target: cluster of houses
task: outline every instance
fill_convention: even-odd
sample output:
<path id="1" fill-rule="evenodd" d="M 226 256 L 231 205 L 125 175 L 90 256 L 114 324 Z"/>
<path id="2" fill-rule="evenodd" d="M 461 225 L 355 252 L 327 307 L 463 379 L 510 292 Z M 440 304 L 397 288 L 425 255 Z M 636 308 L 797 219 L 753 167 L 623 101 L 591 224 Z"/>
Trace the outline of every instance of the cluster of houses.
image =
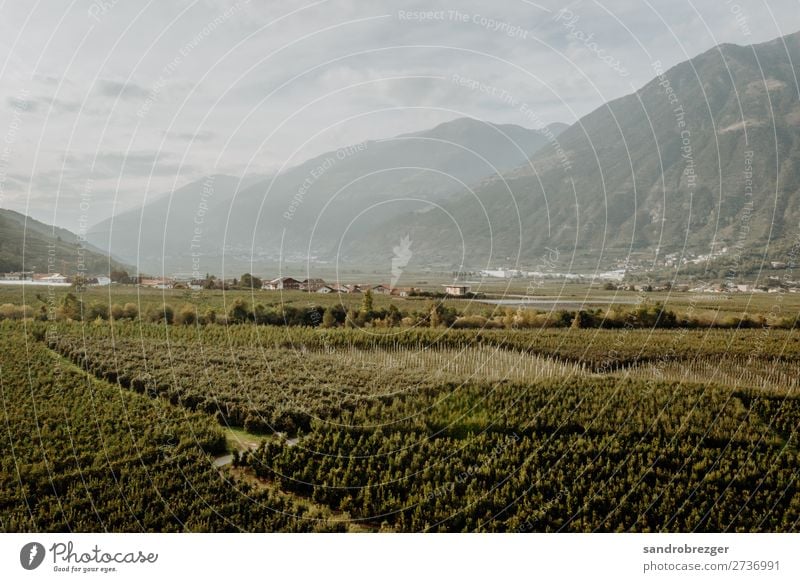
<path id="1" fill-rule="evenodd" d="M 160 289 L 172 289 L 176 284 L 175 280 L 164 278 L 139 278 L 137 285 L 144 287 Z M 186 286 L 192 289 L 202 289 L 203 281 L 189 281 Z"/>
<path id="2" fill-rule="evenodd" d="M 696 287 L 689 289 L 690 292 L 701 293 L 779 293 L 783 292 L 796 293 L 800 292 L 800 283 L 792 281 L 781 281 L 773 277 L 769 277 L 766 284 L 757 285 L 751 284 L 717 283 L 709 284 L 702 284 Z"/>
<path id="3" fill-rule="evenodd" d="M 363 293 L 369 290 L 374 294 L 385 295 L 393 295 L 405 297 L 421 290 L 411 287 L 393 288 L 383 284 L 350 284 L 326 283 L 323 279 L 315 278 L 300 280 L 286 276 L 262 282 L 262 290 L 294 290 L 324 294 L 333 293 L 346 294 Z"/>
<path id="4" fill-rule="evenodd" d="M 392 287 L 382 284 L 329 284 L 321 279 L 305 279 L 301 281 L 291 277 L 280 277 L 267 281 L 263 281 L 262 290 L 296 290 L 314 293 L 338 293 L 342 294 L 363 293 L 369 290 L 374 294 L 404 297 L 419 293 L 421 289 L 413 287 Z M 444 285 L 445 294 L 453 296 L 466 296 L 469 292 L 469 286 L 460 284 Z"/>
<path id="5" fill-rule="evenodd" d="M 393 287 L 383 284 L 350 284 L 328 283 L 320 278 L 297 279 L 289 276 L 283 276 L 261 282 L 261 289 L 268 291 L 299 291 L 324 294 L 334 293 L 341 294 L 359 294 L 369 291 L 376 295 L 388 295 L 400 297 L 406 297 L 422 293 L 422 289 L 415 287 Z M 174 278 L 142 278 L 136 284 L 142 287 L 161 289 L 169 289 L 179 287 L 194 289 L 203 289 L 206 281 Z M 451 296 L 468 296 L 470 286 L 461 284 L 444 285 L 444 293 Z M 225 285 L 234 284 L 234 280 L 226 280 Z"/>
<path id="6" fill-rule="evenodd" d="M 349 285 L 329 284 L 319 278 L 299 280 L 292 277 L 285 276 L 263 281 L 261 286 L 262 290 L 281 291 L 295 290 L 316 293 L 363 293 L 369 289 L 375 294 L 407 296 L 420 290 L 412 287 L 404 288 L 391 288 L 385 285 L 347 284 Z M 203 289 L 206 280 L 185 280 L 166 278 L 141 278 L 137 284 L 142 287 L 161 289 L 168 289 L 180 286 L 184 286 L 191 289 Z M 226 280 L 224 284 L 233 284 L 233 280 Z"/>
<path id="7" fill-rule="evenodd" d="M 31 271 L 19 271 L 0 274 L 0 283 L 7 284 L 24 284 L 41 285 L 68 286 L 74 283 L 73 278 L 59 273 L 38 273 Z M 82 280 L 85 285 L 98 286 L 109 285 L 111 282 L 110 277 L 99 275 L 97 276 L 83 277 Z"/>

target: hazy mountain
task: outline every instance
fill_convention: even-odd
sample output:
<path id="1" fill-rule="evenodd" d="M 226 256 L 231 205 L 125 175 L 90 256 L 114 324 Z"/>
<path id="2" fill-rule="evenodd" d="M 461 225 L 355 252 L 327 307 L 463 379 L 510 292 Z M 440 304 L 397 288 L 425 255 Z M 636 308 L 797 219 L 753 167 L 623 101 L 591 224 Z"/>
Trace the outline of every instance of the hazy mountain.
<path id="1" fill-rule="evenodd" d="M 89 239 L 151 272 L 197 270 L 219 272 L 224 255 L 226 271 L 235 264 L 247 265 L 251 259 L 258 262 L 302 261 L 309 252 L 323 260 L 334 260 L 340 243 L 357 238 L 391 217 L 444 199 L 483 178 L 510 170 L 520 165 L 566 126 L 554 125 L 540 132 L 513 125 L 496 125 L 462 117 L 429 130 L 363 143 L 323 154 L 255 184 L 239 184 L 235 177 L 215 176 L 212 189 L 202 179 L 175 191 L 171 196 L 162 196 L 143 208 L 125 212 L 90 229 Z M 197 215 L 204 199 L 208 209 Z M 202 255 L 193 262 L 192 251 Z"/>
<path id="2" fill-rule="evenodd" d="M 706 253 L 728 247 L 724 258 L 735 271 L 747 257 L 764 255 L 789 262 L 800 219 L 800 70 L 800 37 L 800 33 L 753 46 L 722 45 L 665 71 L 653 65 L 653 80 L 633 94 L 607 103 L 566 129 L 554 126 L 541 132 L 461 118 L 424 132 L 360 144 L 325 154 L 238 191 L 233 177 L 219 183 L 200 229 L 201 270 L 218 271 L 224 254 L 225 265 L 255 263 L 254 268 L 279 261 L 301 262 L 310 256 L 313 261 L 386 267 L 403 262 L 404 270 L 473 268 L 501 264 L 536 269 L 542 256 L 558 255 L 563 270 L 575 256 L 603 265 L 634 252 L 648 260 L 673 252 Z M 124 230 L 137 238 L 122 248 L 115 233 L 110 250 L 130 260 L 140 251 L 150 271 L 174 256 L 180 265 L 190 265 L 190 246 L 202 183 L 195 183 L 147 208 L 140 242 L 138 218 Z"/>
<path id="3" fill-rule="evenodd" d="M 166 272 L 180 271 L 188 273 L 193 272 L 192 252 L 199 251 L 201 247 L 221 249 L 221 240 L 210 241 L 206 231 L 206 225 L 227 216 L 227 208 L 237 191 L 252 185 L 254 178 L 241 179 L 232 176 L 220 175 L 210 175 L 201 180 L 190 183 L 169 194 L 158 195 L 143 207 L 128 210 L 95 225 L 88 230 L 87 237 L 90 242 L 137 266 L 139 271 L 160 274 L 166 266 Z"/>
<path id="4" fill-rule="evenodd" d="M 75 274 L 81 262 L 87 275 L 107 274 L 109 270 L 109 259 L 102 251 L 85 243 L 79 244 L 77 235 L 65 229 L 45 224 L 12 210 L 0 209 L 0 272 L 31 270 L 44 273 L 51 271 L 69 275 Z M 123 267 L 117 261 L 111 261 L 111 268 Z"/>
<path id="5" fill-rule="evenodd" d="M 519 262 L 534 269 L 546 248 L 557 249 L 565 267 L 574 253 L 600 259 L 626 255 L 630 249 L 664 253 L 688 250 L 707 253 L 715 242 L 717 248 L 728 247 L 728 261 L 737 261 L 737 253 L 786 258 L 800 225 L 800 141 L 800 37 L 800 33 L 750 47 L 721 45 L 664 73 L 654 66 L 654 79 L 636 93 L 605 104 L 564 131 L 517 170 L 484 181 L 474 192 L 464 191 L 444 202 L 441 210 L 416 210 L 386 223 L 345 247 L 345 259 L 389 261 L 398 240 L 408 235 L 417 264 L 460 265 L 463 259 L 468 266 Z"/>

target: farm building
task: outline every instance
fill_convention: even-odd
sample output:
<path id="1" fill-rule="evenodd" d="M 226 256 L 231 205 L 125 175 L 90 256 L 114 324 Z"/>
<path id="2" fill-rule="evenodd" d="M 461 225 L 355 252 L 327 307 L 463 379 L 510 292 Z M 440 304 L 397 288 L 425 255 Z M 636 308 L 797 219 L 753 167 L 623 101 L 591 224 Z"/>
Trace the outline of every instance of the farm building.
<path id="1" fill-rule="evenodd" d="M 91 277 L 86 280 L 86 284 L 90 286 L 106 286 L 111 284 L 111 280 L 108 276 L 99 275 L 97 276 Z"/>
<path id="2" fill-rule="evenodd" d="M 458 296 L 460 297 L 465 296 L 468 294 L 470 287 L 467 285 L 461 285 L 453 284 L 451 285 L 444 285 L 446 294 L 452 296 Z"/>
<path id="3" fill-rule="evenodd" d="M 34 273 L 31 271 L 25 271 L 23 272 L 9 272 L 2 275 L 3 280 L 10 281 L 17 281 L 32 280 Z"/>
<path id="4" fill-rule="evenodd" d="M 54 284 L 59 285 L 63 285 L 69 283 L 69 278 L 59 273 L 54 273 L 52 274 L 48 274 L 34 275 L 32 280 L 42 283 Z"/>
<path id="5" fill-rule="evenodd" d="M 169 289 L 173 288 L 173 281 L 169 279 L 163 278 L 144 278 L 140 280 L 139 286 L 160 289 Z"/>
<path id="6" fill-rule="evenodd" d="M 299 290 L 301 287 L 301 282 L 291 277 L 280 277 L 264 283 L 263 282 L 262 288 L 268 290 Z"/>
<path id="7" fill-rule="evenodd" d="M 414 294 L 419 292 L 420 290 L 419 288 L 411 287 L 395 287 L 391 289 L 391 295 L 401 297 L 408 297 Z"/>
<path id="8" fill-rule="evenodd" d="M 301 282 L 299 288 L 304 291 L 312 292 L 316 292 L 320 289 L 327 286 L 324 280 L 319 278 L 312 278 L 310 279 L 306 279 Z"/>

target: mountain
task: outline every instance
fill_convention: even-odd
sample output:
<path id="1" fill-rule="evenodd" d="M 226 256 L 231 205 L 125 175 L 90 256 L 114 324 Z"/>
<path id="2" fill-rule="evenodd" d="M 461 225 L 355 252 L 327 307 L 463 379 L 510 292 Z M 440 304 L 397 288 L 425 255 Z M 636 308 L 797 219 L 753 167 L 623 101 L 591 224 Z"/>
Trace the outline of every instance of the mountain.
<path id="1" fill-rule="evenodd" d="M 557 249 L 565 270 L 574 257 L 589 256 L 596 262 L 640 252 L 651 258 L 673 252 L 707 253 L 728 248 L 721 258 L 735 270 L 746 257 L 768 256 L 791 260 L 800 217 L 800 32 L 766 43 L 744 47 L 725 43 L 665 72 L 654 66 L 654 78 L 636 93 L 611 101 L 579 120 L 538 151 L 527 164 L 442 201 L 441 209 L 409 212 L 380 225 L 344 248 L 342 257 L 357 262 L 369 257 L 389 262 L 396 242 L 407 236 L 416 262 L 426 264 L 475 267 L 500 264 L 536 267 L 538 258 Z"/>
<path id="2" fill-rule="evenodd" d="M 52 264 L 51 270 L 67 275 L 75 275 L 81 262 L 88 276 L 109 273 L 110 268 L 126 268 L 121 263 L 110 259 L 98 249 L 85 243 L 79 243 L 78 236 L 68 230 L 43 223 L 12 210 L 0 209 L 0 272 L 7 272 L 29 270 L 46 273 Z"/>
<path id="3" fill-rule="evenodd" d="M 209 175 L 202 179 L 188 184 L 172 192 L 155 196 L 152 201 L 143 206 L 124 211 L 91 227 L 87 233 L 87 239 L 93 244 L 137 266 L 137 271 L 160 274 L 168 264 L 167 272 L 176 271 L 191 273 L 193 269 L 192 253 L 199 249 L 197 245 L 220 249 L 222 242 L 218 240 L 210 241 L 204 235 L 205 225 L 227 215 L 227 206 L 238 191 L 251 185 L 259 179 L 248 177 L 242 180 L 233 176 L 221 175 Z"/>
<path id="4" fill-rule="evenodd" d="M 282 261 L 302 261 L 310 254 L 320 260 L 335 261 L 341 242 L 358 237 L 396 215 L 437 203 L 477 181 L 516 168 L 548 142 L 548 135 L 556 135 L 565 127 L 555 124 L 540 132 L 513 125 L 497 125 L 463 117 L 437 126 L 429 130 L 356 144 L 323 154 L 254 184 L 242 183 L 230 176 L 218 176 L 194 182 L 141 208 L 122 213 L 91 228 L 87 236 L 91 242 L 152 272 L 189 271 L 220 272 L 224 262 L 226 271 L 237 265 L 248 267 L 250 262 L 271 263 Z"/>

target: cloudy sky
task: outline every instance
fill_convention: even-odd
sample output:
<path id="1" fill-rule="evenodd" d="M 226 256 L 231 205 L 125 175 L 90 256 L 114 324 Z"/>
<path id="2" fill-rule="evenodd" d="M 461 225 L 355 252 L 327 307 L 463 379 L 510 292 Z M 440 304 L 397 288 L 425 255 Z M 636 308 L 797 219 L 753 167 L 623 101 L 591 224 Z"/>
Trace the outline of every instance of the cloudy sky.
<path id="1" fill-rule="evenodd" d="M 512 0 L 494 2 L 467 0 L 416 1 L 156 0 L 146 1 L 118 0 L 45 0 L 37 2 L 3 2 L 0 8 L 0 204 L 75 231 L 210 173 L 266 174 L 342 145 L 419 130 L 462 116 L 533 127 L 557 121 L 571 123 L 611 99 L 630 93 L 653 77 L 653 60 L 671 66 L 722 43 L 753 44 L 800 30 L 800 0 L 614 0 L 577 2 Z"/>

